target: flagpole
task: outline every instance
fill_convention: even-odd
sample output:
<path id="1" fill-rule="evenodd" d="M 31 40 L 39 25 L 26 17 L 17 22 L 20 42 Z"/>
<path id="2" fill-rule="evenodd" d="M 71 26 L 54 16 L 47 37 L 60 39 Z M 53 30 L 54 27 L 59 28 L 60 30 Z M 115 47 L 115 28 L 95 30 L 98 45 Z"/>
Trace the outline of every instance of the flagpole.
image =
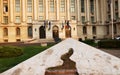
<path id="1" fill-rule="evenodd" d="M 111 22 L 112 26 L 111 24 L 112 32 L 112 39 L 114 39 L 114 33 L 113 20 L 113 4 L 112 0 L 111 1 Z"/>

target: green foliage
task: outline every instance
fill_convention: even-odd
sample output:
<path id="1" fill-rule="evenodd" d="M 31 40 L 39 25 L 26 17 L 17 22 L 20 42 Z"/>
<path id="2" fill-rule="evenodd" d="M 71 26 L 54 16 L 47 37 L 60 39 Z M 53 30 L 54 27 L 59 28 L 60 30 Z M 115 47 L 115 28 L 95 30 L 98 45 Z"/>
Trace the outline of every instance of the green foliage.
<path id="1" fill-rule="evenodd" d="M 53 45 L 55 44 L 51 44 L 45 47 L 37 46 L 36 45 L 30 46 L 22 46 L 20 47 L 23 51 L 24 52 L 23 55 L 15 57 L 9 58 L 0 58 L 0 73 L 8 69 L 9 69 L 23 61 L 24 61 L 29 58 L 39 53 L 52 46 Z"/>
<path id="2" fill-rule="evenodd" d="M 87 39 L 83 41 L 80 42 L 82 42 L 92 46 L 97 46 L 97 42 L 96 44 L 95 41 L 92 39 Z"/>
<path id="3" fill-rule="evenodd" d="M 21 48 L 13 46 L 1 46 L 0 49 L 0 58 L 13 57 L 19 56 L 23 54 L 23 50 Z"/>
<path id="4" fill-rule="evenodd" d="M 120 40 L 102 40 L 98 42 L 98 47 L 101 48 L 120 48 Z"/>

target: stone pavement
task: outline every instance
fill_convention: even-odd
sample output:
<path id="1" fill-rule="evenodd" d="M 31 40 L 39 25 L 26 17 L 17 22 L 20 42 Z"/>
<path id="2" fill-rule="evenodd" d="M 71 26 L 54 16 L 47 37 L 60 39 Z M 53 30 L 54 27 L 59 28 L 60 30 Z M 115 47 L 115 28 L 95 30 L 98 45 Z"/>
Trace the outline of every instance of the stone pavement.
<path id="1" fill-rule="evenodd" d="M 120 49 L 102 49 L 101 47 L 101 50 L 111 54 L 115 56 L 120 58 Z"/>

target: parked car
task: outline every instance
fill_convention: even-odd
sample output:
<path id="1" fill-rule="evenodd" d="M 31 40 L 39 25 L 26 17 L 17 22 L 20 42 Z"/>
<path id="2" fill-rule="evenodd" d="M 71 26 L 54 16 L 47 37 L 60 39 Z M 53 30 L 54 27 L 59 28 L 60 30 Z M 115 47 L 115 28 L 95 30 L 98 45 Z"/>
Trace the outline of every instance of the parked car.
<path id="1" fill-rule="evenodd" d="M 115 37 L 116 40 L 120 40 L 120 36 L 116 36 L 118 37 Z"/>

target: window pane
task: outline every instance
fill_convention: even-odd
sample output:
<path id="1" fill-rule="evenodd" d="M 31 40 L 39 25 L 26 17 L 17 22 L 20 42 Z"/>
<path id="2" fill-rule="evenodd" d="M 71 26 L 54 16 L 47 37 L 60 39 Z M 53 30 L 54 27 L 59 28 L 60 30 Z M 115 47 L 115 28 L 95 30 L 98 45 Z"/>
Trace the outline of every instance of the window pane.
<path id="1" fill-rule="evenodd" d="M 43 0 L 39 0 L 39 12 L 43 12 L 43 7 L 44 9 L 43 4 Z"/>
<path id="2" fill-rule="evenodd" d="M 53 12 L 54 12 L 54 0 L 50 0 L 50 11 Z"/>
<path id="3" fill-rule="evenodd" d="M 28 12 L 32 12 L 32 0 L 27 0 L 27 10 Z"/>
<path id="4" fill-rule="evenodd" d="M 8 16 L 4 16 L 4 23 L 8 23 Z"/>
<path id="5" fill-rule="evenodd" d="M 20 16 L 16 16 L 16 21 L 14 22 L 19 23 L 20 23 Z"/>
<path id="6" fill-rule="evenodd" d="M 32 23 L 32 16 L 28 16 L 27 18 L 27 22 L 30 23 Z"/>
<path id="7" fill-rule="evenodd" d="M 74 13 L 75 11 L 75 0 L 71 0 L 71 6 L 70 4 L 71 12 Z"/>
<path id="8" fill-rule="evenodd" d="M 94 16 L 91 16 L 91 23 L 94 23 Z"/>
<path id="9" fill-rule="evenodd" d="M 94 0 L 90 0 L 90 10 L 93 15 L 94 12 Z"/>
<path id="10" fill-rule="evenodd" d="M 20 12 L 20 0 L 16 0 L 15 3 L 16 12 Z"/>
<path id="11" fill-rule="evenodd" d="M 81 12 L 84 13 L 85 11 L 85 7 L 84 0 L 80 0 L 81 2 Z"/>
<path id="12" fill-rule="evenodd" d="M 43 16 L 39 16 L 39 20 L 43 20 Z"/>
<path id="13" fill-rule="evenodd" d="M 61 0 L 61 2 L 60 11 L 63 12 L 65 11 L 65 0 Z"/>
<path id="14" fill-rule="evenodd" d="M 80 17 L 82 18 L 82 22 L 84 25 L 85 21 L 85 16 Z"/>

